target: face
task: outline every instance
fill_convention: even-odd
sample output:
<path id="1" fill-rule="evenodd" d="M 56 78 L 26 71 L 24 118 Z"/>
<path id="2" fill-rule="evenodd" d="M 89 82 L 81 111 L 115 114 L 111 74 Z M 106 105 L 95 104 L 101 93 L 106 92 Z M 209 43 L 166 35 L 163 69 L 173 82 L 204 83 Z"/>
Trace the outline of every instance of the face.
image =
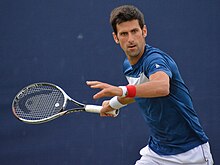
<path id="1" fill-rule="evenodd" d="M 117 34 L 113 33 L 113 37 L 116 43 L 120 45 L 123 50 L 128 58 L 131 64 L 135 64 L 140 58 L 142 55 L 143 54 L 146 42 L 145 43 L 145 38 L 147 35 L 147 30 L 145 25 L 141 30 L 138 20 L 131 20 L 133 21 L 129 21 L 121 23 L 116 25 L 117 30 Z"/>

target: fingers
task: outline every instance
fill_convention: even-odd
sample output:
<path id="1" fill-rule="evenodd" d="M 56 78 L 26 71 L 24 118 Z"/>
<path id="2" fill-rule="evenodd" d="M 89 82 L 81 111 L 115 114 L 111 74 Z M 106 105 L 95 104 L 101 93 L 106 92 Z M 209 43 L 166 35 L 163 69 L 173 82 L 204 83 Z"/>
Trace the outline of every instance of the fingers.
<path id="1" fill-rule="evenodd" d="M 97 93 L 93 96 L 93 99 L 98 99 L 104 97 L 105 97 L 103 93 L 103 90 Z"/>
<path id="2" fill-rule="evenodd" d="M 100 85 L 104 83 L 97 81 L 86 81 L 86 84 L 92 88 L 96 88 L 103 89 L 103 85 Z M 92 97 L 95 99 L 101 98 L 100 97 L 100 92 L 99 92 Z"/>
<path id="3" fill-rule="evenodd" d="M 94 95 L 93 98 L 96 99 L 104 97 L 107 97 L 120 96 L 122 95 L 122 91 L 119 87 L 111 86 L 110 87 L 102 89 L 102 90 Z"/>
<path id="4" fill-rule="evenodd" d="M 86 81 L 86 84 L 92 88 L 97 88 L 102 90 L 100 91 L 93 96 L 93 99 L 97 99 L 105 97 L 121 96 L 122 96 L 123 92 L 122 89 L 116 86 L 115 86 L 105 83 L 98 81 Z"/>
<path id="5" fill-rule="evenodd" d="M 92 88 L 97 88 L 102 89 L 110 87 L 110 85 L 109 84 L 97 81 L 86 81 L 86 84 L 90 86 Z"/>
<path id="6" fill-rule="evenodd" d="M 103 101 L 102 106 L 103 107 L 100 112 L 100 116 L 103 117 L 114 117 L 114 115 L 113 114 L 109 114 L 108 112 L 114 110 L 110 107 L 109 103 L 109 99 L 108 101 Z"/>
<path id="7" fill-rule="evenodd" d="M 116 93 L 118 93 L 117 89 L 116 87 L 109 84 L 98 81 L 86 81 L 86 84 L 92 88 L 97 88 L 102 90 L 93 96 L 94 99 L 98 99 L 104 97 L 110 97 L 115 95 L 115 90 L 116 88 Z"/>
<path id="8" fill-rule="evenodd" d="M 96 88 L 101 89 L 101 91 L 97 93 L 93 96 L 94 99 L 98 99 L 98 98 L 114 96 L 119 94 L 120 96 L 121 89 L 117 87 L 113 86 L 109 84 L 98 81 L 86 81 L 86 84 L 92 88 Z M 102 105 L 103 107 L 100 112 L 100 116 L 105 117 L 114 117 L 114 115 L 113 114 L 109 114 L 108 112 L 113 110 L 115 110 L 111 108 L 109 104 L 109 101 L 104 101 Z"/>
<path id="9" fill-rule="evenodd" d="M 86 81 L 86 84 L 90 86 L 91 87 L 95 85 L 102 83 L 98 81 Z"/>

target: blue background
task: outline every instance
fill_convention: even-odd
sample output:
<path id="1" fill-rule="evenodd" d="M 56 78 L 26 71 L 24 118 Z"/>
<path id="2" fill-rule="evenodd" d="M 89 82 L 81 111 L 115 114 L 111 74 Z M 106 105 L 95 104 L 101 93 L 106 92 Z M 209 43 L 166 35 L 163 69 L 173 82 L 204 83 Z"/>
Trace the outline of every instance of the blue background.
<path id="1" fill-rule="evenodd" d="M 100 118 L 97 114 L 79 113 L 71 114 L 41 125 L 29 125 L 16 120 L 11 111 L 11 103 L 16 93 L 25 86 L 31 83 L 44 81 L 54 83 L 60 86 L 72 97 L 85 103 L 101 104 L 103 99 L 95 100 L 91 98 L 97 91 L 86 86 L 85 80 L 98 80 L 118 85 L 127 84 L 122 74 L 122 62 L 125 57 L 119 46 L 114 43 L 111 34 L 112 30 L 109 24 L 109 14 L 114 7 L 123 4 L 134 4 L 144 13 L 148 31 L 147 43 L 161 49 L 171 55 L 177 63 L 184 79 L 189 88 L 194 101 L 194 105 L 203 127 L 210 139 L 212 151 L 216 164 L 220 164 L 220 144 L 219 137 L 220 133 L 219 124 L 220 88 L 219 79 L 220 22 L 219 1 L 215 0 L 210 1 L 204 0 L 178 0 L 113 1 L 83 0 L 79 1 L 67 0 L 0 0 L 0 57 L 1 61 L 0 72 L 0 164 L 7 165 L 15 164 L 20 165 L 28 164 L 41 165 L 64 165 L 75 164 L 86 165 L 90 164 L 99 165 L 132 165 L 139 157 L 139 150 L 147 144 L 148 135 L 148 128 L 145 124 L 139 112 L 136 103 L 123 109 L 117 118 Z"/>

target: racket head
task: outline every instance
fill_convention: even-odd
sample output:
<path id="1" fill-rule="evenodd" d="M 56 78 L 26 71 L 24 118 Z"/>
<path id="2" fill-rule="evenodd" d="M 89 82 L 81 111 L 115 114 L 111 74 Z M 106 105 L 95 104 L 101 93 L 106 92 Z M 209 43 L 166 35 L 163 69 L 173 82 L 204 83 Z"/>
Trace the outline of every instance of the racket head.
<path id="1" fill-rule="evenodd" d="M 66 106 L 68 98 L 68 95 L 59 87 L 53 84 L 49 83 L 43 83 L 45 82 L 41 83 L 35 83 L 28 86 L 24 88 L 19 92 L 17 94 L 14 99 L 12 103 L 12 111 L 15 116 L 20 120 L 27 123 L 33 124 L 37 124 L 49 121 L 65 114 L 66 112 L 64 110 Z"/>

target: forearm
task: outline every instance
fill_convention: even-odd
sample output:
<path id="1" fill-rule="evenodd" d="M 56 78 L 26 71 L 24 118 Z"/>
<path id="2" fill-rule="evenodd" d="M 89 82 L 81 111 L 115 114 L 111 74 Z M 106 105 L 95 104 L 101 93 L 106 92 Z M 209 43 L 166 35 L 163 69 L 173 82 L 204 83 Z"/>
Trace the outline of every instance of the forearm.
<path id="1" fill-rule="evenodd" d="M 169 83 L 166 82 L 168 81 L 162 80 L 163 81 L 159 80 L 160 81 L 154 80 L 156 81 L 151 81 L 135 86 L 136 88 L 136 97 L 143 97 L 147 98 L 160 97 L 165 96 L 169 94 Z"/>
<path id="2" fill-rule="evenodd" d="M 138 85 L 135 86 L 136 90 L 135 98 L 136 97 L 150 98 L 157 97 L 161 97 L 169 95 L 170 83 L 170 79 L 168 75 L 165 73 L 160 71 L 153 74 L 150 76 L 149 81 L 142 84 Z"/>

